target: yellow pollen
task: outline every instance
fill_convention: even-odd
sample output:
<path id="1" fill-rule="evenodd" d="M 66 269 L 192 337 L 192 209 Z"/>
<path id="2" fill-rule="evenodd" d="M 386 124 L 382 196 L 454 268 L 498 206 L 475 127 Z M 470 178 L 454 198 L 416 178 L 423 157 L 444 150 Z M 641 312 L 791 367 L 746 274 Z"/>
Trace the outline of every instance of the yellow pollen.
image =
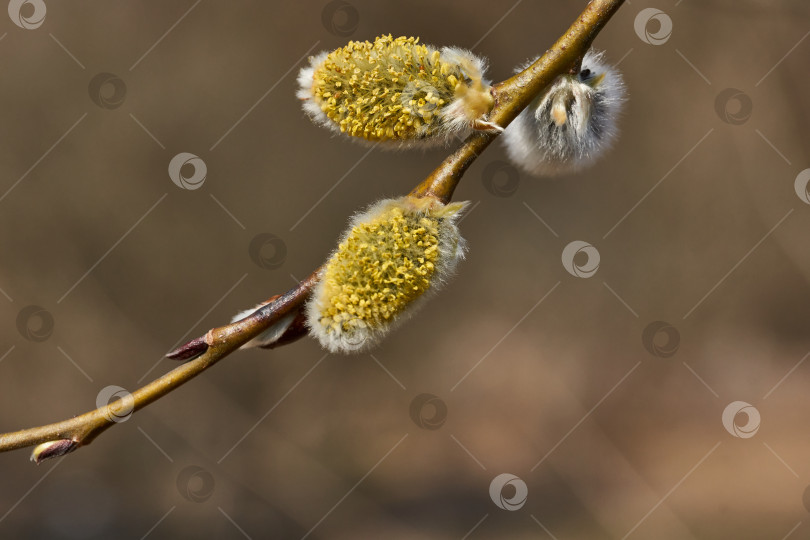
<path id="1" fill-rule="evenodd" d="M 442 217 L 433 217 L 428 213 L 408 213 L 397 207 L 391 207 L 368 222 L 356 224 L 327 263 L 322 279 L 325 300 L 320 311 L 320 322 L 323 327 L 337 331 L 352 331 L 352 326 L 343 322 L 351 318 L 354 326 L 358 319 L 371 328 L 378 328 L 397 315 L 430 287 L 439 253 L 439 236 Z"/>
<path id="2" fill-rule="evenodd" d="M 441 117 L 439 111 L 460 96 L 465 96 L 475 87 L 475 95 L 481 94 L 490 99 L 489 91 L 482 86 L 479 73 L 471 73 L 470 65 L 462 65 L 445 61 L 438 50 L 418 43 L 418 38 L 408 37 L 394 38 L 389 35 L 377 37 L 373 43 L 354 41 L 330 53 L 313 72 L 312 97 L 327 117 L 338 125 L 341 131 L 373 141 L 386 140 L 400 140 L 429 137 L 441 131 Z M 475 115 L 487 113 L 492 103 L 484 103 L 484 111 L 475 110 Z"/>

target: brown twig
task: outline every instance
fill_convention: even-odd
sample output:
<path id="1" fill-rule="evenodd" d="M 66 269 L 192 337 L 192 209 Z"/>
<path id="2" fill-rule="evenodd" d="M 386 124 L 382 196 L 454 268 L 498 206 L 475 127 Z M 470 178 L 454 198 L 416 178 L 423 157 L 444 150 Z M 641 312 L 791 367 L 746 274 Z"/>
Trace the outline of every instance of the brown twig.
<path id="1" fill-rule="evenodd" d="M 31 459 L 37 462 L 52 457 L 61 456 L 87 444 L 122 418 L 144 407 L 185 383 L 267 329 L 290 313 L 296 313 L 296 317 L 285 332 L 273 346 L 287 344 L 303 336 L 305 331 L 301 316 L 303 306 L 319 276 L 318 269 L 296 287 L 281 296 L 274 297 L 251 315 L 237 322 L 210 330 L 203 336 L 190 341 L 166 356 L 187 362 L 122 399 L 71 419 L 43 426 L 0 435 L 0 452 L 37 445 Z M 576 68 L 595 37 L 625 0 L 592 0 L 580 16 L 546 53 L 526 69 L 492 88 L 495 103 L 488 120 L 504 128 L 558 75 Z M 482 132 L 472 135 L 434 171 L 410 193 L 417 197 L 433 197 L 445 203 L 449 202 L 465 171 L 499 133 Z"/>
<path id="2" fill-rule="evenodd" d="M 6 451 L 48 442 L 57 442 L 57 445 L 38 447 L 32 456 L 32 460 L 37 461 L 65 454 L 89 443 L 105 430 L 129 415 L 167 394 L 213 365 L 286 315 L 300 309 L 318 278 L 317 270 L 296 287 L 254 312 L 251 316 L 231 324 L 209 330 L 205 336 L 193 340 L 169 354 L 179 358 L 190 350 L 195 352 L 196 357 L 122 399 L 113 402 L 105 406 L 76 417 L 60 422 L 0 435 L 0 451 Z M 53 454 L 53 447 L 59 448 L 59 453 Z"/>

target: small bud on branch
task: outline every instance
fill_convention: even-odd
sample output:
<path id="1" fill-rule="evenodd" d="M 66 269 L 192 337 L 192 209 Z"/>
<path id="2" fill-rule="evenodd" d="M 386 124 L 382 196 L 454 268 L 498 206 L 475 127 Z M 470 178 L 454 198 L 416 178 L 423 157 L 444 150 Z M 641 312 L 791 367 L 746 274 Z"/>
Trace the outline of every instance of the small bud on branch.
<path id="1" fill-rule="evenodd" d="M 45 460 L 65 455 L 77 449 L 79 445 L 77 442 L 69 439 L 60 439 L 62 440 L 50 441 L 37 445 L 32 452 L 30 460 L 38 464 Z"/>
<path id="2" fill-rule="evenodd" d="M 196 358 L 208 351 L 209 345 L 206 341 L 206 336 L 201 336 L 190 341 L 170 352 L 166 354 L 166 357 L 173 360 L 187 361 Z"/>

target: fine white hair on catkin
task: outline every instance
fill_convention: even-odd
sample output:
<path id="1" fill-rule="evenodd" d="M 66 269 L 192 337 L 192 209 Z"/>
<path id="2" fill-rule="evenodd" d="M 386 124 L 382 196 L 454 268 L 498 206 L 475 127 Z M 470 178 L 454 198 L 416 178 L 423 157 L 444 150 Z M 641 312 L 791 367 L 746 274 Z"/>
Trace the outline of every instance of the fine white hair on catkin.
<path id="1" fill-rule="evenodd" d="M 567 74 L 558 76 L 505 130 L 501 137 L 511 160 L 533 176 L 550 176 L 574 173 L 593 164 L 614 142 L 618 133 L 617 120 L 626 99 L 626 88 L 621 74 L 603 61 L 603 53 L 590 51 L 583 58 L 580 73 L 573 75 Z M 519 71 L 530 65 L 533 61 L 521 67 Z"/>
<path id="2" fill-rule="evenodd" d="M 300 101 L 305 112 L 315 123 L 324 127 L 335 129 L 339 132 L 340 131 L 321 109 L 320 105 L 312 98 L 314 75 L 315 70 L 323 64 L 329 54 L 329 51 L 321 51 L 323 52 L 309 58 L 309 64 L 301 69 L 297 78 L 298 89 L 296 92 L 296 96 Z"/>

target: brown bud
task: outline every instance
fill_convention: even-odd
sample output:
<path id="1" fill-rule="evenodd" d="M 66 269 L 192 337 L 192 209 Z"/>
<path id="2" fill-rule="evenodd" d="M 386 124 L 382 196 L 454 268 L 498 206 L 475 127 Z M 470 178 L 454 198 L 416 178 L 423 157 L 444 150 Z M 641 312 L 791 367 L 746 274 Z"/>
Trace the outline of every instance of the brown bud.
<path id="1" fill-rule="evenodd" d="M 202 336 L 194 339 L 181 346 L 165 355 L 168 359 L 183 361 L 191 360 L 200 356 L 206 352 L 209 347 L 208 343 L 206 343 L 206 336 Z"/>
<path id="2" fill-rule="evenodd" d="M 63 456 L 73 451 L 79 447 L 79 443 L 70 439 L 59 439 L 61 440 L 50 441 L 42 443 L 35 447 L 31 455 L 30 460 L 38 464 L 47 459 Z"/>

